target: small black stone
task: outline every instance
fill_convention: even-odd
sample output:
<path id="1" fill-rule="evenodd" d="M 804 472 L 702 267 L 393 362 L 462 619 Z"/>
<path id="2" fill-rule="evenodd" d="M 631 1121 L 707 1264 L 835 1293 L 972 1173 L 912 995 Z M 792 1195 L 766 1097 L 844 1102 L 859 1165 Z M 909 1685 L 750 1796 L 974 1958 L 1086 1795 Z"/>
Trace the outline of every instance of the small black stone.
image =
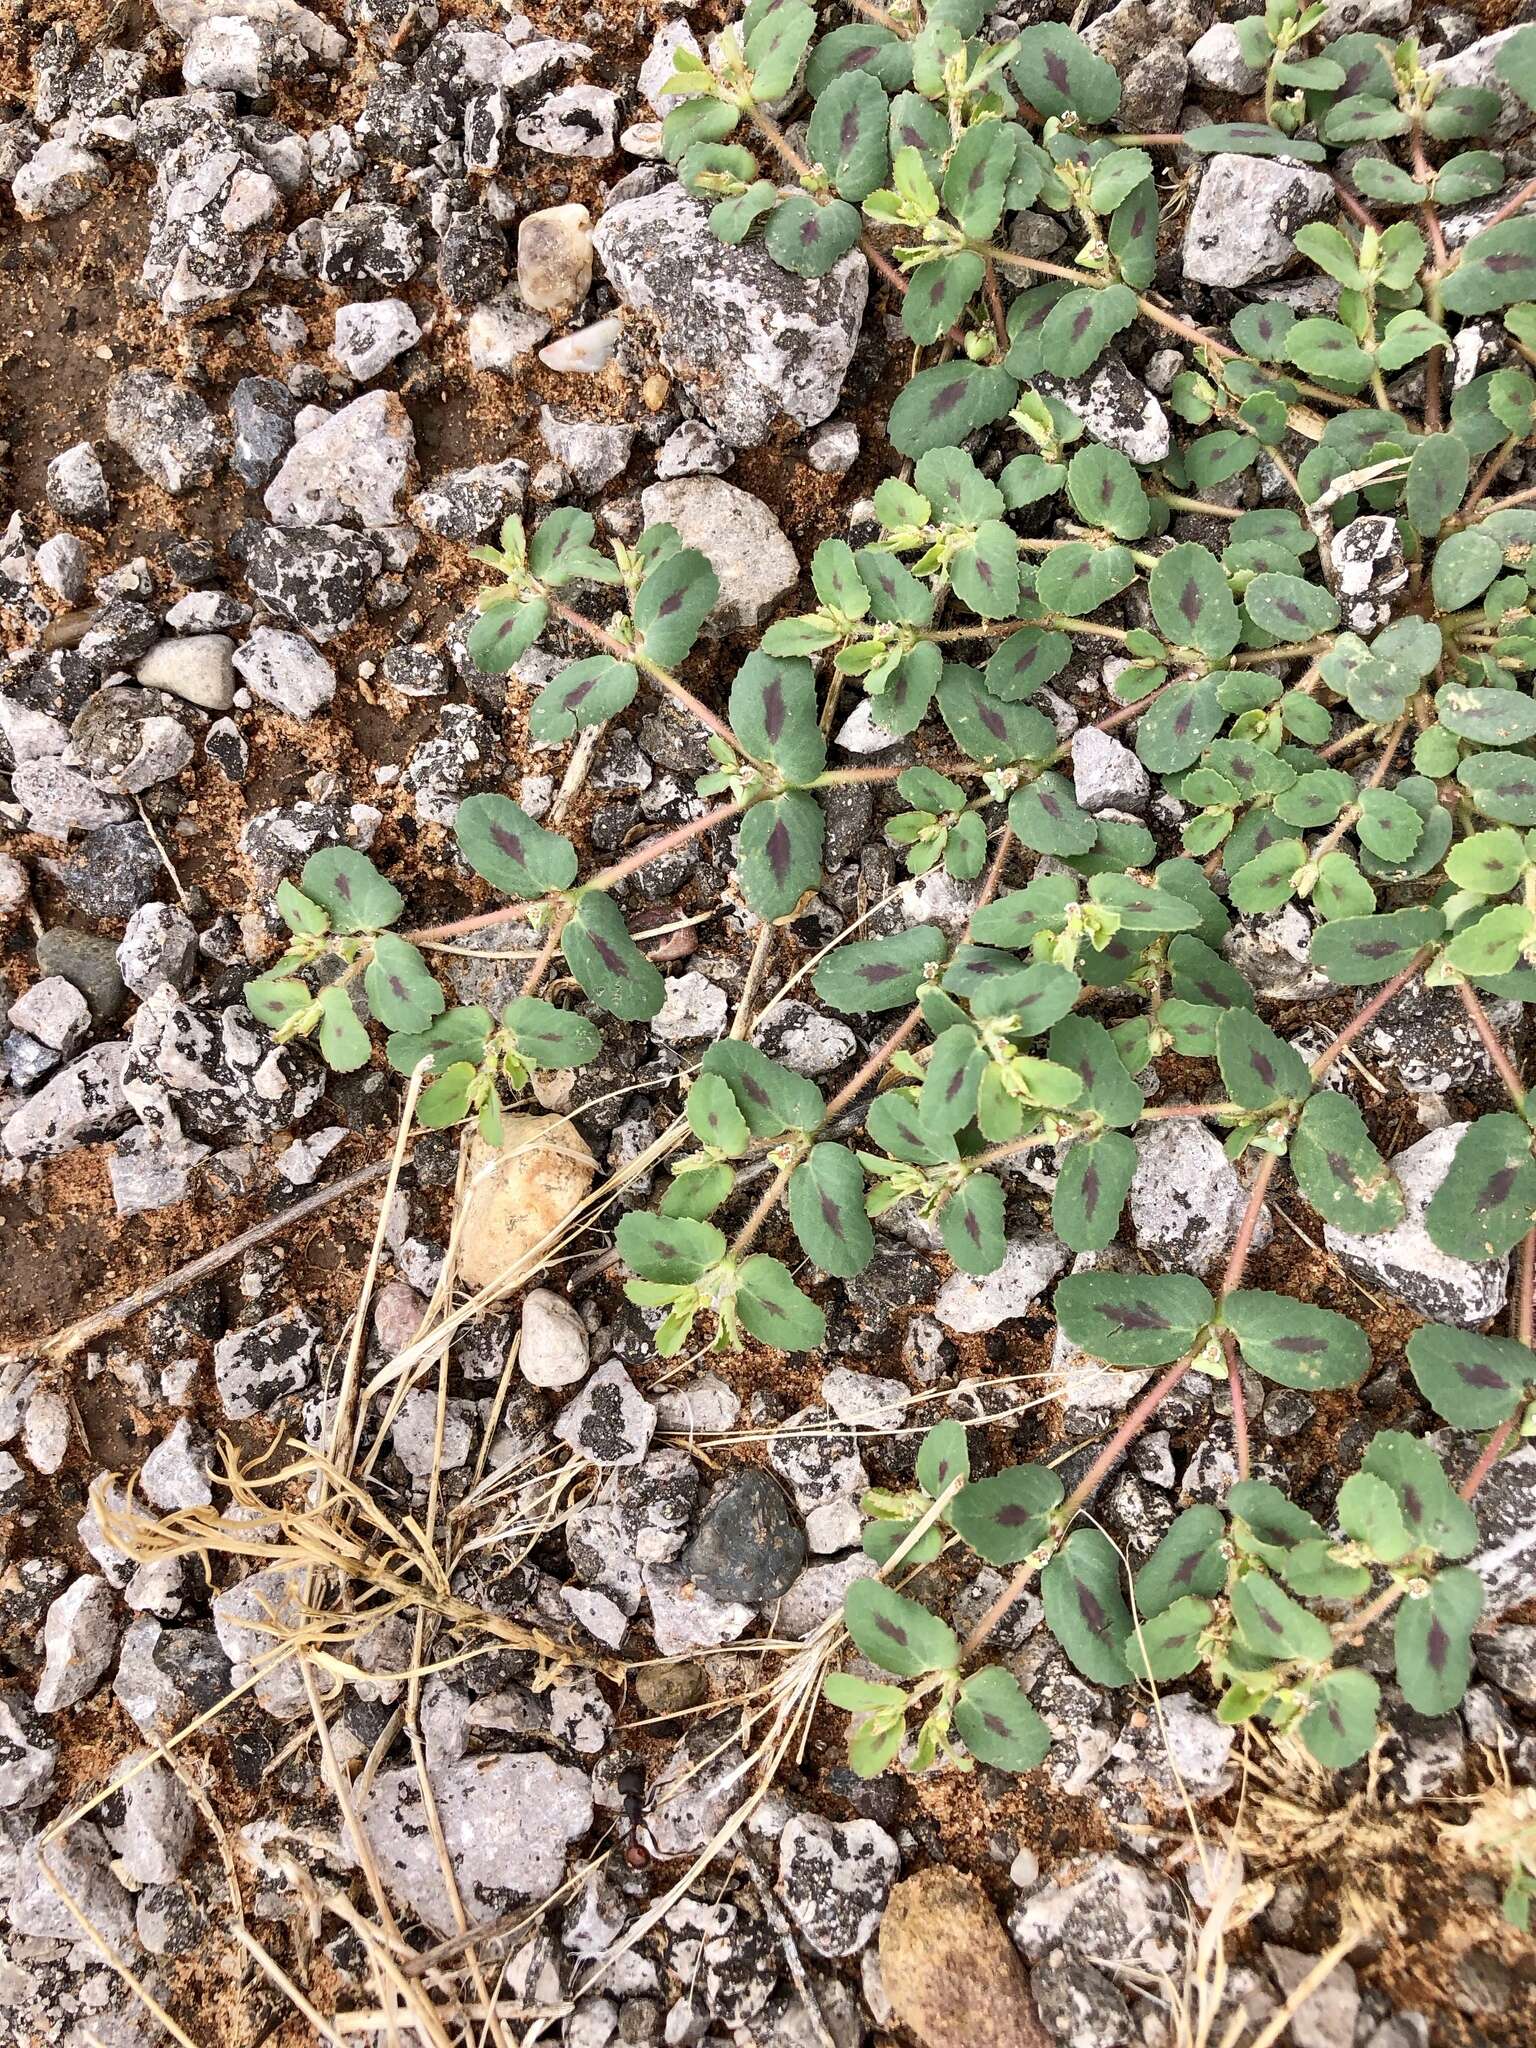
<path id="1" fill-rule="evenodd" d="M 767 1474 L 750 1466 L 718 1482 L 708 1497 L 696 1532 L 679 1557 L 680 1569 L 715 1598 L 755 1605 L 780 1597 L 798 1575 L 806 1554 L 805 1536 L 783 1492 Z"/>

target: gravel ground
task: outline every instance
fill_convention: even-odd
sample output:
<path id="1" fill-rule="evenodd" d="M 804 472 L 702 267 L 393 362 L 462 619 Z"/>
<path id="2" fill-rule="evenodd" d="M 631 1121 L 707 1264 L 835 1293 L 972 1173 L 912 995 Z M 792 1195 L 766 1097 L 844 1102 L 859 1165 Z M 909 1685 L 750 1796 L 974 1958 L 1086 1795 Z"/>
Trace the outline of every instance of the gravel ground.
<path id="1" fill-rule="evenodd" d="M 984 1284 L 947 1275 L 930 1236 L 890 1218 L 874 1266 L 837 1291 L 825 1354 L 660 1361 L 595 1232 L 485 1315 L 449 1320 L 456 1142 L 422 1134 L 379 1211 L 403 1096 L 382 1065 L 340 1078 L 252 1022 L 240 990 L 276 945 L 272 890 L 318 846 L 366 848 L 426 921 L 484 901 L 448 831 L 464 796 L 503 789 L 600 858 L 698 814 L 699 736 L 648 696 L 580 757 L 532 742 L 529 704 L 578 643 L 546 635 L 505 679 L 479 675 L 463 649 L 477 573 L 466 552 L 512 513 L 580 503 L 619 539 L 665 518 L 714 559 L 723 597 L 689 676 L 710 702 L 819 539 L 858 530 L 890 456 L 879 423 L 906 362 L 888 293 L 856 251 L 814 283 L 718 242 L 660 160 L 657 95 L 678 37 L 706 40 L 725 12 L 555 5 L 525 17 L 485 0 L 53 1 L 0 18 L 0 1021 L 0 1227 L 8 1244 L 0 1388 L 0 2032 L 19 2043 L 296 2043 L 349 2038 L 771 2045 L 888 2042 L 929 2003 L 934 1955 L 962 1957 L 998 2039 L 1105 2048 L 1174 2039 L 1166 1988 L 1208 1913 L 1233 1934 L 1219 2012 L 1255 2034 L 1341 1931 L 1355 1944 L 1289 2027 L 1297 2048 L 1529 2042 L 1536 1975 L 1487 1878 L 1449 1869 L 1441 1829 L 1536 1781 L 1536 1449 L 1512 1457 L 1481 1496 L 1489 1609 L 1506 1618 L 1459 1715 L 1426 1724 L 1398 1702 L 1382 1756 L 1342 1784 L 1260 1770 L 1192 1692 L 1163 1697 L 1160 1718 L 1078 1680 L 1026 1604 L 1003 1635 L 1059 1741 L 1041 1773 L 856 1782 L 817 1695 L 816 1633 L 860 1572 L 858 1495 L 909 1480 L 920 1425 L 954 1413 L 996 1457 L 1078 1450 L 1135 1394 L 1067 1346 L 1040 1295 L 1071 1255 L 1039 1232 L 1021 1181 L 1009 1262 Z M 621 1028 L 555 1107 L 638 1202 L 685 1069 L 899 879 L 867 788 L 830 804 L 826 886 L 760 955 L 722 841 L 698 839 L 631 881 L 624 906 L 670 977 L 662 1016 Z M 1301 222 L 1333 212 L 1329 180 L 1294 164 L 1221 156 L 1169 201 L 1166 286 L 1202 319 L 1285 274 Z M 1087 37 L 1123 76 L 1128 130 L 1234 111 L 1254 84 L 1208 0 L 1090 1 Z M 1392 1093 L 1387 1148 L 1436 1186 L 1456 1121 L 1501 1096 L 1450 991 L 1389 1007 L 1359 1052 Z M 1313 1242 L 1278 1204 L 1256 1273 L 1344 1309 L 1399 1351 L 1414 1308 L 1484 1318 L 1501 1274 Z M 1136 1249 L 1173 1266 L 1221 1259 L 1245 1199 L 1237 1172 L 1201 1125 L 1169 1122 L 1145 1148 L 1130 1207 Z M 1232 1474 L 1228 1396 L 1200 1379 L 1109 1486 L 1101 1519 L 1133 1556 Z M 1254 1441 L 1327 1498 L 1359 1453 L 1346 1405 L 1253 1383 Z M 1296 910 L 1240 929 L 1233 959 L 1296 1032 L 1335 1021 Z M 1112 358 L 1080 402 L 1094 437 L 1148 460 L 1172 372 L 1156 355 Z M 752 1029 L 763 1049 L 832 1090 L 869 1046 L 800 984 Z M 515 921 L 450 970 L 462 1001 L 504 999 L 529 936 Z M 1133 756 L 1107 744 L 1074 762 L 1088 808 L 1146 801 Z M 1498 18 L 1430 8 L 1421 28 L 1472 79 Z M 206 1272 L 49 1350 L 43 1340 L 200 1257 Z M 895 921 L 965 920 L 966 899 L 938 876 L 895 897 Z M 1064 732 L 1103 708 L 1103 673 L 1079 658 L 1057 683 Z M 359 1419 L 346 1496 L 319 1466 L 345 1392 Z M 1332 31 L 1406 24 L 1408 0 L 1332 0 Z M 1372 1380 L 1373 1427 L 1415 1411 L 1397 1366 Z M 206 1560 L 165 1531 L 228 1497 Z M 692 1865 L 754 1788 L 752 1816 L 690 1884 Z M 845 762 L 871 741 L 856 711 L 835 735 Z M 988 1578 L 939 1597 L 986 1606 Z"/>

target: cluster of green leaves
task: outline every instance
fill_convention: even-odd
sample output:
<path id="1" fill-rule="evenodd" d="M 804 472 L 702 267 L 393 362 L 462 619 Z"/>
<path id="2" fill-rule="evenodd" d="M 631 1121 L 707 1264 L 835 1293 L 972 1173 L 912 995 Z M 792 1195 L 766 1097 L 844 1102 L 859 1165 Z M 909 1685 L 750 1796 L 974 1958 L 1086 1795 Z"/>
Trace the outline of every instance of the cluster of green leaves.
<path id="1" fill-rule="evenodd" d="M 1073 1525 L 1059 1478 L 1046 1466 L 1020 1465 L 971 1480 L 964 1429 L 946 1421 L 923 1440 L 914 1493 L 866 1495 L 865 1549 L 882 1563 L 919 1568 L 955 1542 L 993 1568 L 1038 1567 L 1046 1626 L 1076 1670 L 1096 1684 L 1166 1683 L 1204 1670 L 1219 1695 L 1218 1718 L 1230 1725 L 1258 1718 L 1280 1731 L 1291 1729 L 1326 1768 L 1343 1768 L 1363 1758 L 1377 1736 L 1381 1694 L 1376 1678 L 1348 1658 L 1353 1610 L 1374 1587 L 1395 1591 L 1395 1679 L 1409 1705 L 1428 1716 L 1448 1712 L 1460 1701 L 1471 1671 L 1470 1636 L 1483 1608 L 1477 1573 L 1458 1563 L 1477 1546 L 1477 1522 L 1428 1446 L 1401 1431 L 1381 1431 L 1339 1494 L 1335 1535 L 1268 1481 L 1240 1480 L 1222 1504 L 1187 1507 L 1134 1574 L 1100 1529 Z M 1031 1770 L 1049 1751 L 1050 1731 L 1012 1672 L 996 1663 L 969 1669 L 955 1632 L 919 1598 L 921 1577 L 906 1592 L 872 1577 L 855 1582 L 846 1598 L 845 1625 L 858 1653 L 887 1677 L 875 1681 L 849 1670 L 827 1680 L 828 1700 L 854 1715 L 849 1760 L 861 1775 L 875 1775 L 903 1753 L 913 1705 L 924 1714 L 909 1761 L 919 1770 L 943 1753 L 967 1769 L 972 1758 L 1011 1771 Z M 1232 1327 L 1254 1334 L 1266 1316 L 1236 1306 L 1261 1297 L 1234 1296 Z M 1344 1615 L 1331 1623 L 1313 1610 L 1313 1601 Z M 1255 1336 L 1244 1356 L 1264 1356 L 1265 1344 Z"/>
<path id="2" fill-rule="evenodd" d="M 1296 251 L 1330 285 L 1324 313 L 1255 295 L 1216 333 L 1193 329 L 1151 298 L 1163 208 L 1157 138 L 1122 133 L 1116 72 L 1060 22 L 985 41 L 983 0 L 941 0 L 821 33 L 808 0 L 754 0 L 704 57 L 678 54 L 664 152 L 727 243 L 755 236 L 787 271 L 818 277 L 874 237 L 905 279 L 901 318 L 915 363 L 888 416 L 894 472 L 875 488 L 873 538 L 816 548 L 804 607 L 772 624 L 723 688 L 728 726 L 679 677 L 720 594 L 710 562 L 665 525 L 601 546 L 590 514 L 564 507 L 474 553 L 491 571 L 467 645 L 482 670 L 507 673 L 552 625 L 591 643 L 534 701 L 531 735 L 554 746 L 629 711 L 644 681 L 701 712 L 714 761 L 697 786 L 736 830 L 735 891 L 755 918 L 789 920 L 822 884 L 830 692 L 861 684 L 875 726 L 909 745 L 884 830 L 911 872 L 975 883 L 1005 822 L 1027 877 L 980 908 L 960 941 L 931 924 L 840 941 L 813 972 L 823 1003 L 856 1018 L 917 1013 L 866 1108 L 832 1112 L 816 1085 L 734 1039 L 710 1047 L 684 1098 L 689 1133 L 655 1213 L 626 1214 L 616 1240 L 664 1356 L 695 1339 L 809 1350 L 826 1340 L 817 1275 L 851 1279 L 875 1257 L 874 1219 L 899 1205 L 935 1222 L 952 1265 L 984 1276 L 1006 1252 L 1007 1161 L 1038 1147 L 1056 1155 L 1050 1225 L 1075 1253 L 1114 1243 L 1148 1111 L 1137 1076 L 1164 1053 L 1214 1061 L 1223 1094 L 1200 1106 L 1230 1151 L 1281 1154 L 1317 1214 L 1354 1235 L 1392 1230 L 1406 1204 L 1359 1110 L 1260 1019 L 1253 990 L 1224 954 L 1233 919 L 1306 906 L 1313 965 L 1339 987 L 1375 988 L 1406 971 L 1528 1002 L 1536 995 L 1536 507 L 1490 496 L 1493 477 L 1536 428 L 1536 218 L 1511 210 L 1497 93 L 1443 85 L 1407 41 L 1351 34 L 1320 45 L 1318 0 L 1274 0 L 1236 25 L 1244 58 L 1264 76 L 1264 118 L 1185 131 L 1184 150 L 1334 163 L 1370 211 L 1301 229 Z M 1106 1685 L 1208 1670 L 1227 1716 L 1296 1727 L 1321 1762 L 1348 1763 L 1371 1741 L 1378 1700 L 1308 1601 L 1349 1604 L 1374 1583 L 1398 1589 L 1399 1685 L 1427 1713 L 1458 1698 L 1477 1604 L 1466 1513 L 1421 1445 L 1387 1432 L 1341 1493 L 1335 1534 L 1259 1483 L 1184 1516 L 1134 1580 L 1043 1469 L 969 1480 L 963 1432 L 947 1424 L 924 1444 L 916 1492 L 871 1500 L 870 1554 L 919 1567 L 956 1541 L 992 1564 L 1040 1563 L 1049 1624 L 1080 1671 Z M 557 942 L 585 1009 L 522 994 L 500 1012 L 450 1004 L 390 882 L 358 852 L 319 853 L 275 899 L 291 940 L 247 994 L 259 1020 L 347 1071 L 369 1058 L 371 1019 L 401 1072 L 427 1065 L 423 1121 L 474 1119 L 490 1139 L 536 1069 L 579 1066 L 602 1048 L 590 1011 L 644 1023 L 666 994 L 613 892 L 644 854 L 582 879 L 575 845 L 491 793 L 463 803 L 454 830 L 464 865 Z M 1182 1360 L 1224 1376 L 1228 1353 L 1285 1387 L 1347 1389 L 1370 1364 L 1362 1332 L 1332 1312 L 1237 1284 L 1219 1301 L 1192 1275 L 1095 1273 L 1060 1282 L 1055 1309 L 1066 1336 L 1106 1364 L 1140 1372 Z M 950 1628 L 907 1595 L 870 1580 L 849 1595 L 849 1632 L 883 1679 L 837 1674 L 828 1695 L 855 1714 L 855 1764 L 876 1771 L 899 1755 L 918 1700 L 917 1762 L 947 1754 L 1029 1769 L 1048 1738 L 1011 1672 L 965 1659 Z M 1471 1123 L 1424 1221 L 1434 1244 L 1458 1259 L 1503 1257 L 1536 1222 L 1536 1098 Z M 1115 652 L 1114 712 L 1161 797 L 1151 823 L 1080 806 L 1050 695 L 1081 645 Z M 1513 1340 L 1430 1324 L 1407 1347 L 1425 1402 L 1456 1429 L 1536 1428 L 1531 1351 Z M 1183 343 L 1165 456 L 1142 462 L 1093 438 L 1081 389 L 1138 320 Z M 740 1198 L 771 1174 L 803 1264 L 754 1250 L 763 1203 L 737 1228 Z M 1443 367 L 1468 319 L 1500 334 L 1499 362 L 1450 391 Z M 1536 108 L 1536 27 L 1502 46 L 1500 84 Z M 1017 217 L 1040 208 L 1070 237 L 1055 265 L 1018 253 Z M 1439 209 L 1475 204 L 1485 224 L 1443 237 Z M 1176 518 L 1206 510 L 1223 540 L 1177 538 Z"/>
<path id="3" fill-rule="evenodd" d="M 443 989 L 419 947 L 390 930 L 405 908 L 399 892 L 363 853 L 338 847 L 311 855 L 298 886 L 281 881 L 274 902 L 292 936 L 280 960 L 244 988 L 251 1013 L 283 1042 L 312 1038 L 333 1070 L 349 1073 L 367 1063 L 373 1052 L 365 1018 L 384 1027 L 390 1064 L 408 1075 L 424 1060 L 434 1077 L 419 1099 L 419 1119 L 430 1127 L 453 1126 L 472 1113 L 491 1142 L 499 1138 L 501 1091 L 522 1094 L 534 1069 L 574 1068 L 597 1056 L 602 1036 L 588 1020 L 531 995 L 512 999 L 497 1022 L 483 1006 L 449 1006 Z M 466 861 L 511 893 L 532 898 L 575 878 L 576 856 L 569 840 L 541 830 L 509 799 L 487 795 L 465 802 L 457 820 L 458 842 Z M 596 978 L 594 989 L 606 989 L 611 1009 L 618 1000 L 619 981 Z"/>

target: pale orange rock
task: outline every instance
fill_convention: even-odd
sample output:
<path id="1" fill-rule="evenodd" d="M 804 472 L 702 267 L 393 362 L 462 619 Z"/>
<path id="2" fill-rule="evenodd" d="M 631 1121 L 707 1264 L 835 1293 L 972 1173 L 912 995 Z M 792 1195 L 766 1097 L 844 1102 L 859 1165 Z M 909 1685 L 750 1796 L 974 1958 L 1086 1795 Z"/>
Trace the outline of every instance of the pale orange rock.
<path id="1" fill-rule="evenodd" d="M 879 1951 L 882 1986 L 898 2020 L 927 2048 L 1050 2048 L 1049 2039 L 1036 2013 L 1026 1968 L 979 1881 L 953 1869 L 937 1866 L 900 1881 L 892 1890 L 879 1931 Z"/>
<path id="2" fill-rule="evenodd" d="M 595 1177 L 596 1161 L 574 1125 L 556 1116 L 505 1116 L 500 1148 L 492 1147 L 476 1132 L 469 1140 L 458 1266 L 465 1282 L 476 1289 L 492 1284 L 522 1266 L 541 1245 L 552 1250 L 557 1229 L 579 1204 Z"/>

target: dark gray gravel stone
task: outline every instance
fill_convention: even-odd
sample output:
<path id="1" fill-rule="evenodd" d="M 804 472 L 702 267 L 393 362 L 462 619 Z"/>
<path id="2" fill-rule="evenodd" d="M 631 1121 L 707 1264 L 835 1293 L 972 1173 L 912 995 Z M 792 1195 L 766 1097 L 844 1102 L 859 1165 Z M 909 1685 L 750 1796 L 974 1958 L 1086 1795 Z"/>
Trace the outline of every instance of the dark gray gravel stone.
<path id="1" fill-rule="evenodd" d="M 720 1479 L 709 1493 L 696 1532 L 680 1554 L 680 1570 L 716 1599 L 759 1605 L 782 1596 L 798 1574 L 806 1557 L 805 1535 L 782 1490 L 766 1472 L 750 1467 Z"/>
<path id="2" fill-rule="evenodd" d="M 301 402 L 276 378 L 254 376 L 241 379 L 231 396 L 230 417 L 234 440 L 232 467 L 249 487 L 260 491 L 270 482 L 294 441 L 294 424 Z"/>

